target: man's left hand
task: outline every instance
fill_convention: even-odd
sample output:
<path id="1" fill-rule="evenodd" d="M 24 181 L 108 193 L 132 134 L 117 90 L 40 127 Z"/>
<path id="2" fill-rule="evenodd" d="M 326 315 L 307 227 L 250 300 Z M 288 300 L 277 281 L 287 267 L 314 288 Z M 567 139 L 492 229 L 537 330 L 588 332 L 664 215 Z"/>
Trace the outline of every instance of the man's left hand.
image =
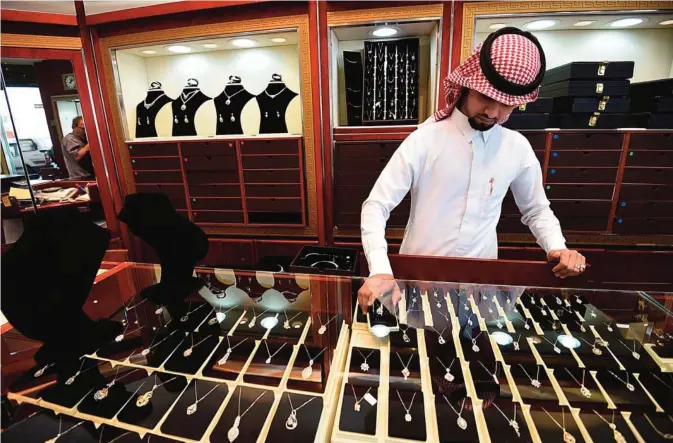
<path id="1" fill-rule="evenodd" d="M 557 277 L 562 278 L 576 276 L 584 272 L 586 268 L 586 260 L 584 256 L 577 251 L 566 249 L 562 249 L 558 250 L 550 250 L 547 255 L 548 262 L 559 262 L 552 270 Z"/>

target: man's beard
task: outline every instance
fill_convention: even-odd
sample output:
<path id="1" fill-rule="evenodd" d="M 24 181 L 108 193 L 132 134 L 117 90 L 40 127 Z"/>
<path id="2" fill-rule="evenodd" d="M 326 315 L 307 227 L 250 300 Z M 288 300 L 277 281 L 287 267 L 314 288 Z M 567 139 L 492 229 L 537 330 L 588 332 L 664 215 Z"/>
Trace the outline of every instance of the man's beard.
<path id="1" fill-rule="evenodd" d="M 470 125 L 474 130 L 481 131 L 486 131 L 492 128 L 496 123 L 492 123 L 486 124 L 477 122 L 475 117 L 469 117 L 468 121 Z"/>

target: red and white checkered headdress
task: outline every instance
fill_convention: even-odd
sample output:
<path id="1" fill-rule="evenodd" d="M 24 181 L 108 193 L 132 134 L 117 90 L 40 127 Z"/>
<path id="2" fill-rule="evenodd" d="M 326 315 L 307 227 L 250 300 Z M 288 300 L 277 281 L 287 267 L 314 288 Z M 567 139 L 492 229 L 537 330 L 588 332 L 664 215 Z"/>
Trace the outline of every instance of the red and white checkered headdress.
<path id="1" fill-rule="evenodd" d="M 434 120 L 439 121 L 451 115 L 464 89 L 473 89 L 501 103 L 508 105 L 519 105 L 531 102 L 537 98 L 540 85 L 544 75 L 546 63 L 544 53 L 537 39 L 531 34 L 512 27 L 507 27 L 490 34 L 484 42 L 476 48 L 473 54 L 443 80 L 447 106 L 434 114 Z M 504 123 L 506 118 L 498 123 Z"/>

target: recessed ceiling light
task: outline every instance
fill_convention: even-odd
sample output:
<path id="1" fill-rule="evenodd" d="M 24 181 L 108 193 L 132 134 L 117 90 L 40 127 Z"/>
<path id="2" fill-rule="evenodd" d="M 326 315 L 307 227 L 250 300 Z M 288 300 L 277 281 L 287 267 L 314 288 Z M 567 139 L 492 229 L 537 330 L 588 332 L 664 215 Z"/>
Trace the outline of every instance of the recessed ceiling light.
<path id="1" fill-rule="evenodd" d="M 152 50 L 143 50 L 142 53 L 144 54 L 151 55 L 156 54 L 156 51 Z"/>
<path id="2" fill-rule="evenodd" d="M 610 23 L 610 27 L 629 27 L 637 25 L 644 22 L 644 19 L 640 18 L 634 18 L 636 17 L 632 18 L 626 18 L 614 21 Z"/>
<path id="3" fill-rule="evenodd" d="M 389 37 L 397 34 L 398 30 L 394 28 L 390 27 L 382 27 L 373 31 L 372 34 L 373 35 L 377 37 Z"/>
<path id="4" fill-rule="evenodd" d="M 549 28 L 557 24 L 559 22 L 556 20 L 535 20 L 537 21 L 530 22 L 525 25 L 526 28 L 530 30 L 541 30 Z"/>
<path id="5" fill-rule="evenodd" d="M 254 40 L 246 38 L 238 38 L 240 39 L 235 39 L 231 41 L 231 44 L 238 47 L 245 47 L 243 48 L 253 47 L 257 45 L 257 42 Z"/>
<path id="6" fill-rule="evenodd" d="M 275 43 L 282 43 L 286 41 L 286 38 L 280 37 L 276 37 L 271 39 L 271 41 Z"/>
<path id="7" fill-rule="evenodd" d="M 178 53 L 188 53 L 192 51 L 191 47 L 180 45 L 174 45 L 166 47 L 168 48 L 166 49 L 171 52 Z"/>
<path id="8" fill-rule="evenodd" d="M 491 24 L 489 27 L 489 29 L 494 30 L 498 30 L 503 28 L 507 26 L 506 24 L 500 23 L 494 23 L 496 24 Z"/>
<path id="9" fill-rule="evenodd" d="M 578 27 L 582 27 L 590 25 L 596 22 L 597 21 L 591 20 L 586 20 L 582 21 L 579 21 L 574 23 L 574 26 Z"/>
<path id="10" fill-rule="evenodd" d="M 203 47 L 209 49 L 213 49 L 218 47 L 218 45 L 213 43 L 202 44 Z"/>
<path id="11" fill-rule="evenodd" d="M 665 20 L 667 21 L 663 21 L 658 24 L 662 25 L 673 25 L 673 20 Z"/>

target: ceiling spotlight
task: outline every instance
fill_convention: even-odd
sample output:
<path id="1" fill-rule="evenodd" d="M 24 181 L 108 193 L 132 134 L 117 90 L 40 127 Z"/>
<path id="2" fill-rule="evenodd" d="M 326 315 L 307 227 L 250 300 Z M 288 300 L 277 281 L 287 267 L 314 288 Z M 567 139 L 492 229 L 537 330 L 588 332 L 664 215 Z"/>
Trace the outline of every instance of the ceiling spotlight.
<path id="1" fill-rule="evenodd" d="M 373 31 L 372 34 L 377 37 L 389 37 L 397 34 L 398 30 L 394 28 L 390 27 L 382 27 Z"/>
<path id="2" fill-rule="evenodd" d="M 574 26 L 578 27 L 582 27 L 590 25 L 596 22 L 595 20 L 585 20 L 583 21 L 578 21 L 574 23 Z"/>
<path id="3" fill-rule="evenodd" d="M 491 335 L 495 340 L 498 345 L 502 346 L 506 346 L 512 343 L 513 343 L 513 339 L 511 335 L 507 333 L 499 331 L 494 331 Z"/>
<path id="4" fill-rule="evenodd" d="M 530 22 L 525 25 L 526 28 L 530 30 L 543 30 L 551 27 L 557 24 L 559 22 L 556 20 L 539 20 L 531 22 Z"/>
<path id="5" fill-rule="evenodd" d="M 246 48 L 253 47 L 257 45 L 257 42 L 254 40 L 246 38 L 238 38 L 240 39 L 235 39 L 231 41 L 231 44 L 237 47 L 241 47 Z"/>
<path id="6" fill-rule="evenodd" d="M 659 23 L 661 25 L 673 25 L 673 20 L 666 20 Z"/>
<path id="7" fill-rule="evenodd" d="M 617 20 L 610 23 L 610 27 L 620 28 L 623 27 L 629 27 L 637 25 L 644 22 L 644 19 L 640 18 L 625 18 L 623 19 Z"/>
<path id="8" fill-rule="evenodd" d="M 166 49 L 171 52 L 178 53 L 188 53 L 192 51 L 191 47 L 180 45 L 174 45 L 166 47 L 168 48 Z"/>
<path id="9" fill-rule="evenodd" d="M 278 323 L 278 319 L 275 317 L 267 317 L 260 321 L 261 326 L 266 329 L 273 329 Z"/>
<path id="10" fill-rule="evenodd" d="M 286 38 L 280 37 L 276 37 L 271 39 L 271 41 L 275 43 L 281 43 L 286 42 Z"/>
<path id="11" fill-rule="evenodd" d="M 218 47 L 218 45 L 213 43 L 206 43 L 208 44 L 203 44 L 202 46 L 207 49 L 213 49 Z"/>
<path id="12" fill-rule="evenodd" d="M 581 344 L 580 343 L 577 339 L 569 335 L 562 334 L 557 337 L 558 340 L 560 344 L 569 349 L 574 349 L 579 348 Z"/>
<path id="13" fill-rule="evenodd" d="M 507 26 L 506 24 L 500 23 L 494 23 L 496 24 L 491 24 L 489 27 L 489 29 L 494 30 L 498 30 L 503 28 Z"/>
<path id="14" fill-rule="evenodd" d="M 151 55 L 156 54 L 156 51 L 152 50 L 143 50 L 142 53 L 144 54 Z"/>

